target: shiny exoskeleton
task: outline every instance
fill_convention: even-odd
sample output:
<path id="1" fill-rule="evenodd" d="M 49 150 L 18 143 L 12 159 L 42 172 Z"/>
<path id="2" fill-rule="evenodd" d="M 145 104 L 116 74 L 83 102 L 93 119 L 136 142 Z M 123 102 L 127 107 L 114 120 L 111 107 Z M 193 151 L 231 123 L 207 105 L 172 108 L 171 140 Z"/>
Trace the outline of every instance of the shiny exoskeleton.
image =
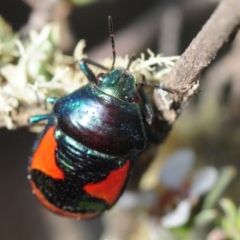
<path id="1" fill-rule="evenodd" d="M 114 68 L 114 63 L 111 70 L 96 77 L 88 66 L 90 63 L 106 70 L 106 68 L 87 59 L 82 59 L 79 64 L 81 69 L 90 82 L 74 92 L 59 99 L 51 98 L 47 100 L 54 104 L 52 112 L 46 115 L 35 116 L 29 119 L 33 123 L 43 120 L 47 120 L 46 127 L 39 136 L 34 146 L 33 153 L 29 162 L 29 178 L 33 191 L 42 204 L 50 210 L 59 214 L 79 219 L 95 217 L 107 209 L 111 208 L 121 195 L 128 181 L 136 156 L 146 147 L 147 139 L 142 117 L 137 100 L 138 96 L 135 77 L 125 68 Z M 114 53 L 115 52 L 110 18 L 110 30 Z"/>

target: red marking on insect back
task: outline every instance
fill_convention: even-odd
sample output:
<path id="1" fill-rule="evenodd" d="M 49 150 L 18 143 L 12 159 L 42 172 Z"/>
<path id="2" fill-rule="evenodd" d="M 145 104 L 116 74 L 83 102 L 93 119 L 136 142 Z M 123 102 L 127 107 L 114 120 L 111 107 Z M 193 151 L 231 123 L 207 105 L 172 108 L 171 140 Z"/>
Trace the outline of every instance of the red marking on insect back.
<path id="1" fill-rule="evenodd" d="M 64 210 L 57 207 L 48 201 L 43 194 L 38 188 L 35 184 L 34 182 L 30 181 L 30 182 L 33 192 L 38 199 L 42 204 L 45 207 L 51 211 L 57 214 L 77 219 L 83 219 L 92 218 L 100 214 L 100 212 L 90 213 L 85 213 L 83 214 L 79 213 L 75 213 Z"/>
<path id="2" fill-rule="evenodd" d="M 40 142 L 33 155 L 33 157 L 30 165 L 30 169 L 33 170 L 38 170 L 51 177 L 55 179 L 59 179 L 63 180 L 64 179 L 64 175 L 63 173 L 56 164 L 55 157 L 55 151 L 57 147 L 57 145 L 54 136 L 54 132 L 55 126 L 51 126 L 46 132 Z"/>
<path id="3" fill-rule="evenodd" d="M 130 163 L 128 160 L 122 167 L 116 170 L 113 170 L 107 177 L 107 178 L 102 181 L 98 183 L 92 183 L 85 185 L 83 189 L 89 194 L 93 196 L 104 200 L 110 205 L 112 205 L 117 199 L 124 184 L 129 171 Z"/>

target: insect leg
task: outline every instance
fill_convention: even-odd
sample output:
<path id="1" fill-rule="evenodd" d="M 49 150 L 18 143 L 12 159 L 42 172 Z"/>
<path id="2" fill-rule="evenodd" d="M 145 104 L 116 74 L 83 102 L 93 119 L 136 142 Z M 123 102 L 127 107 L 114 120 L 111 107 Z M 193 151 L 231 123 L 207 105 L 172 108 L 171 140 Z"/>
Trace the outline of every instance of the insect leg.
<path id="1" fill-rule="evenodd" d="M 37 123 L 44 120 L 48 120 L 51 115 L 52 114 L 42 114 L 44 115 L 39 115 L 33 116 L 28 119 L 29 124 L 32 124 Z"/>
<path id="2" fill-rule="evenodd" d="M 45 100 L 46 103 L 54 104 L 57 100 L 57 98 L 55 97 L 47 97 Z"/>
<path id="3" fill-rule="evenodd" d="M 138 90 L 138 92 L 143 104 L 143 112 L 142 110 L 144 117 L 145 115 L 145 119 L 148 124 L 151 125 L 152 121 L 154 117 L 154 113 L 150 102 L 143 88 L 144 87 L 140 87 Z"/>
<path id="4" fill-rule="evenodd" d="M 136 60 L 136 55 L 134 55 L 130 57 L 126 70 L 130 70 L 129 69 L 134 60 Z"/>
<path id="5" fill-rule="evenodd" d="M 98 81 L 96 77 L 92 71 L 88 66 L 88 64 L 91 65 L 95 66 L 106 71 L 109 71 L 110 69 L 89 59 L 85 58 L 84 58 L 80 60 L 79 65 L 80 68 L 83 72 L 90 82 L 98 84 Z"/>

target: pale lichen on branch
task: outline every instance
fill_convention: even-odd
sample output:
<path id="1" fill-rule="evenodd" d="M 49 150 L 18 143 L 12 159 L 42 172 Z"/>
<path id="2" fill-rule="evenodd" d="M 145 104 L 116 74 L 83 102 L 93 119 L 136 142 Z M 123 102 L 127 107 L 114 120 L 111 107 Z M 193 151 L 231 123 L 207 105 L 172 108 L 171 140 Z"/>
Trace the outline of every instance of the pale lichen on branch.
<path id="1" fill-rule="evenodd" d="M 76 62 L 86 56 L 83 52 L 85 44 L 82 40 L 77 46 L 73 56 L 66 56 L 61 53 L 57 46 L 57 32 L 54 26 L 46 25 L 39 34 L 35 33 L 31 33 L 29 43 L 21 43 L 17 36 L 12 33 L 5 34 L 0 32 L 0 59 L 4 59 L 1 64 L 0 75 L 0 84 L 1 90 L 0 95 L 2 107 L 0 109 L 0 127 L 7 126 L 9 129 L 27 125 L 27 118 L 39 109 L 44 112 L 44 98 L 51 96 L 60 97 L 76 89 L 87 82 L 87 79 L 79 69 Z M 182 102 L 186 101 L 197 93 L 199 89 L 199 78 L 201 73 L 213 60 L 219 51 L 237 30 L 240 23 L 240 0 L 223 0 L 203 28 L 178 61 L 176 57 L 165 57 L 160 54 L 155 54 L 147 49 L 147 55 L 143 54 L 132 63 L 129 70 L 136 75 L 137 79 L 141 80 L 141 75 L 144 75 L 147 81 L 151 81 L 159 83 L 162 79 L 162 85 L 174 91 L 173 95 L 170 91 L 166 97 L 166 92 L 155 89 L 154 96 L 155 103 L 159 112 L 159 119 L 170 125 L 175 121 L 180 112 Z M 116 66 L 126 67 L 129 60 L 128 56 L 116 58 Z M 110 67 L 113 59 L 103 59 L 100 63 Z M 95 70 L 97 75 L 99 70 Z M 7 38 L 6 35 L 12 36 Z"/>
<path id="2" fill-rule="evenodd" d="M 84 50 L 85 44 L 84 40 L 79 41 L 75 49 L 73 56 L 67 56 L 63 54 L 57 46 L 58 39 L 56 26 L 52 25 L 46 25 L 40 33 L 31 32 L 29 41 L 25 43 L 21 42 L 18 37 L 13 37 L 12 40 L 15 45 L 18 57 L 13 61 L 9 61 L 4 64 L 0 70 L 0 85 L 1 89 L 0 96 L 2 106 L 0 108 L 0 126 L 5 126 L 10 129 L 27 125 L 27 118 L 32 115 L 37 113 L 37 109 L 44 111 L 44 99 L 48 97 L 60 97 L 73 91 L 87 83 L 87 78 L 79 69 L 77 63 L 81 58 L 86 57 Z M 148 54 L 141 54 L 141 57 L 133 61 L 130 67 L 130 71 L 134 73 L 140 82 L 142 79 L 143 74 L 147 81 L 152 81 L 159 83 L 162 77 L 169 72 L 177 57 L 164 57 L 160 54 L 156 55 L 147 49 Z M 127 67 L 129 60 L 129 56 L 124 57 L 118 56 L 116 59 L 116 66 Z M 99 62 L 107 67 L 111 68 L 112 59 L 104 59 Z M 93 68 L 94 73 L 97 75 L 101 69 Z M 156 69 L 157 64 L 162 69 Z"/>

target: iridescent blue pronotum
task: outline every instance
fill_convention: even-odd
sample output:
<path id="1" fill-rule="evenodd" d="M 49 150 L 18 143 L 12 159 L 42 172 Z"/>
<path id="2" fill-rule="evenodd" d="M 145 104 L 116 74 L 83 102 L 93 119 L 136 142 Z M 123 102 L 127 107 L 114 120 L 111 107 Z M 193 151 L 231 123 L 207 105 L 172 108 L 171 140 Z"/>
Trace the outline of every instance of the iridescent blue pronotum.
<path id="1" fill-rule="evenodd" d="M 36 141 L 28 167 L 30 184 L 36 196 L 45 207 L 54 212 L 62 215 L 79 219 L 95 217 L 113 206 L 121 195 L 126 185 L 136 158 L 141 151 L 145 148 L 147 140 L 143 117 L 138 102 L 139 97 L 137 83 L 134 75 L 129 72 L 128 68 L 115 68 L 115 50 L 113 34 L 112 20 L 109 16 L 109 25 L 113 54 L 113 62 L 111 70 L 88 59 L 83 59 L 79 62 L 80 68 L 89 80 L 88 84 L 78 89 L 74 92 L 58 99 L 48 97 L 47 101 L 54 104 L 53 109 L 50 114 L 31 117 L 29 122 L 34 123 L 44 120 L 48 120 L 45 128 Z M 106 72 L 95 76 L 88 65 L 93 65 L 102 69 Z"/>

